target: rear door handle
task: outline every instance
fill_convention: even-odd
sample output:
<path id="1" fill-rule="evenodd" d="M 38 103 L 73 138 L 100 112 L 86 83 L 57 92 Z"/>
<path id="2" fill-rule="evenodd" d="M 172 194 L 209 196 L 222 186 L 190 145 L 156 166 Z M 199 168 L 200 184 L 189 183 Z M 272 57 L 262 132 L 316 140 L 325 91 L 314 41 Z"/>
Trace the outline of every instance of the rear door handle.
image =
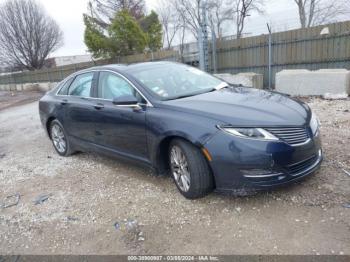
<path id="1" fill-rule="evenodd" d="M 65 105 L 69 102 L 68 101 L 67 99 L 63 99 L 62 101 L 61 99 L 61 105 Z"/>
<path id="2" fill-rule="evenodd" d="M 103 107 L 104 109 L 104 105 L 99 103 L 95 105 L 94 104 L 94 108 L 98 110 L 102 109 Z"/>

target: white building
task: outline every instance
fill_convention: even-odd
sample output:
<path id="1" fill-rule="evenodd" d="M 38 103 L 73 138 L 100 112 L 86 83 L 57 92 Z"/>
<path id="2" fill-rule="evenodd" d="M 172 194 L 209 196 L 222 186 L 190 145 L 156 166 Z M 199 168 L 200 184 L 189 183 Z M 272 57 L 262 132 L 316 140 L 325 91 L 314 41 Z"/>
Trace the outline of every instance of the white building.
<path id="1" fill-rule="evenodd" d="M 47 59 L 57 67 L 62 66 L 73 64 L 88 62 L 93 61 L 92 56 L 93 55 L 87 54 L 85 55 L 81 55 L 67 56 L 55 57 Z"/>

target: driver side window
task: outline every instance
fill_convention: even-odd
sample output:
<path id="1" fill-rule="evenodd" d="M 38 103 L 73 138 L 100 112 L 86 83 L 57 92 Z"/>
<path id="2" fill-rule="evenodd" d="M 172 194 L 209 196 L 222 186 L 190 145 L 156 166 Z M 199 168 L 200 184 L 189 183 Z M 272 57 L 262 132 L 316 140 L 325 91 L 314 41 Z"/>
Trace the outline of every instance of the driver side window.
<path id="1" fill-rule="evenodd" d="M 119 97 L 126 96 L 133 96 L 139 100 L 137 101 L 143 102 L 143 98 L 142 97 L 132 86 L 129 82 L 124 79 L 113 73 L 107 72 L 100 72 L 99 76 L 98 91 L 98 97 L 104 99 L 108 100 L 112 100 Z"/>

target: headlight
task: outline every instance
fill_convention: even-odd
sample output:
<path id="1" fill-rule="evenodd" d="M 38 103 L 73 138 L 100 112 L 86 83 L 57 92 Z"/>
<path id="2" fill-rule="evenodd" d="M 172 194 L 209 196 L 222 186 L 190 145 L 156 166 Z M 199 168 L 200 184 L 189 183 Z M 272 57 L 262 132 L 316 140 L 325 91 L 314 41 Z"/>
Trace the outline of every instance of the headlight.
<path id="1" fill-rule="evenodd" d="M 310 124 L 310 125 L 313 135 L 316 135 L 318 131 L 319 127 L 320 123 L 319 125 L 319 120 L 316 114 L 314 113 L 313 112 L 311 117 Z"/>
<path id="2" fill-rule="evenodd" d="M 263 140 L 271 140 L 275 141 L 279 139 L 267 131 L 261 128 L 242 128 L 224 127 L 220 127 L 222 130 L 232 135 L 244 138 L 258 139 Z"/>

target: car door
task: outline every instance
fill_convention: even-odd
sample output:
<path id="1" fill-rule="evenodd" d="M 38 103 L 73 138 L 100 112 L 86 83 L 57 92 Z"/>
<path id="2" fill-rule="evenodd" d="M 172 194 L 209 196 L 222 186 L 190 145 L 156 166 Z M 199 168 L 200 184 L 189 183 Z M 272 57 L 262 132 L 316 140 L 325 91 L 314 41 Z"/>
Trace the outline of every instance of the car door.
<path id="1" fill-rule="evenodd" d="M 101 71 L 98 78 L 97 93 L 96 107 L 99 112 L 99 118 L 96 122 L 96 142 L 100 145 L 130 156 L 147 159 L 147 143 L 145 121 L 146 106 L 142 106 L 136 110 L 134 107 L 128 106 L 117 106 L 112 103 L 113 99 L 127 95 L 135 96 L 141 103 L 145 103 L 144 99 L 131 83 L 131 82 L 121 75 L 110 71 Z"/>
<path id="2" fill-rule="evenodd" d="M 95 138 L 94 136 L 96 116 L 93 114 L 96 110 L 94 107 L 95 104 L 92 98 L 93 86 L 95 82 L 95 72 L 82 73 L 84 74 L 77 75 L 69 87 L 66 99 L 65 110 L 65 128 L 69 135 L 74 138 L 88 142 L 94 142 Z"/>

